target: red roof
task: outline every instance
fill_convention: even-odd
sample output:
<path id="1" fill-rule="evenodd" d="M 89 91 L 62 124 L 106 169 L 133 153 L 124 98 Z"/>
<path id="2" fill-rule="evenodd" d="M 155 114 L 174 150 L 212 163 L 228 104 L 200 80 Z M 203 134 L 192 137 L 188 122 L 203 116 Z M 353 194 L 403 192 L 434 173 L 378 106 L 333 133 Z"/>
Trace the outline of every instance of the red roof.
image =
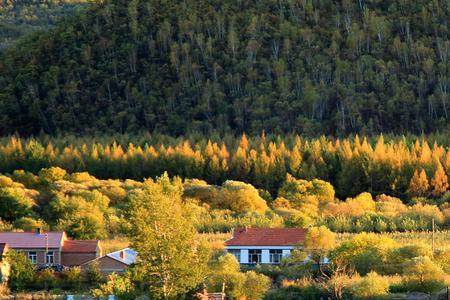
<path id="1" fill-rule="evenodd" d="M 66 240 L 63 245 L 62 252 L 71 253 L 93 253 L 97 252 L 99 241 L 97 240 Z"/>
<path id="2" fill-rule="evenodd" d="M 10 248 L 15 249 L 25 249 L 42 248 L 46 248 L 47 243 L 49 248 L 60 248 L 62 244 L 64 237 L 64 232 L 47 232 L 39 234 L 35 232 L 0 232 L 0 243 L 6 243 Z M 46 242 L 46 235 L 48 238 L 48 242 Z"/>
<path id="3" fill-rule="evenodd" d="M 300 243 L 305 239 L 306 229 L 292 228 L 236 228 L 233 233 L 233 238 L 225 242 L 225 246 L 294 246 Z"/>

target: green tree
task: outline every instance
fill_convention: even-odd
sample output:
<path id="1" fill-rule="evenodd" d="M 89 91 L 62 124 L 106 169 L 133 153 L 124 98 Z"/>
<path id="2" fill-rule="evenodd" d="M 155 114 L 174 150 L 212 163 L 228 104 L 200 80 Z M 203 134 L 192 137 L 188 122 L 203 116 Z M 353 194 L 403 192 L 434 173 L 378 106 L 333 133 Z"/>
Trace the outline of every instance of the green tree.
<path id="1" fill-rule="evenodd" d="M 39 176 L 42 181 L 46 183 L 52 183 L 59 180 L 63 180 L 67 173 L 64 169 L 57 167 L 53 167 L 49 168 L 44 168 L 39 172 Z"/>
<path id="2" fill-rule="evenodd" d="M 101 284 L 99 288 L 92 289 L 92 294 L 96 297 L 106 297 L 109 295 L 115 295 L 120 299 L 124 299 L 124 300 L 128 299 L 133 300 L 131 299 L 136 299 L 135 288 L 134 284 L 131 278 L 129 273 L 124 274 L 126 275 L 121 276 L 115 273 L 113 273 L 108 276 L 106 283 Z"/>
<path id="3" fill-rule="evenodd" d="M 181 199 L 182 191 L 181 183 L 176 178 L 172 183 L 166 174 L 154 181 L 147 179 L 142 189 L 133 191 L 129 198 L 130 210 L 128 218 L 130 225 L 129 237 L 133 247 L 139 254 L 139 259 L 136 266 L 142 274 L 142 278 L 148 283 L 150 294 L 156 299 L 174 299 L 182 295 L 202 282 L 206 271 L 206 261 L 205 252 L 196 240 L 196 231 Z"/>
<path id="4" fill-rule="evenodd" d="M 304 251 L 308 254 L 313 261 L 317 264 L 319 271 L 321 271 L 321 265 L 324 259 L 328 254 L 335 246 L 335 235 L 328 228 L 324 226 L 316 227 L 309 228 L 306 234 L 303 246 Z"/>
<path id="5" fill-rule="evenodd" d="M 19 188 L 8 187 L 6 188 L 0 188 L 0 218 L 6 221 L 12 222 L 22 217 L 30 216 L 35 205 L 34 201 L 23 189 Z"/>
<path id="6" fill-rule="evenodd" d="M 34 283 L 35 279 L 35 269 L 30 260 L 22 253 L 13 250 L 7 251 L 7 260 L 10 265 L 10 273 L 8 285 L 14 291 L 22 291 L 30 287 Z"/>
<path id="7" fill-rule="evenodd" d="M 245 278 L 244 274 L 240 272 L 240 264 L 233 255 L 229 253 L 221 256 L 210 264 L 210 274 L 207 279 L 209 290 L 216 291 L 220 291 L 225 292 L 228 297 L 234 298 L 238 298 L 244 294 L 244 288 Z"/>
<path id="8" fill-rule="evenodd" d="M 342 243 L 334 250 L 332 252 L 330 256 L 332 260 L 338 259 L 346 265 L 352 266 L 360 274 L 365 275 L 371 271 L 375 271 L 379 273 L 386 272 L 389 262 L 390 255 L 396 245 L 395 241 L 386 236 L 380 236 L 373 233 L 361 233 L 356 235 L 351 239 Z"/>
<path id="9" fill-rule="evenodd" d="M 433 292 L 443 288 L 444 286 L 444 273 L 440 266 L 434 263 L 429 257 L 425 256 L 421 256 L 412 259 L 406 266 L 404 272 L 405 278 L 405 282 L 411 290 L 417 291 L 428 292 Z"/>
<path id="10" fill-rule="evenodd" d="M 217 206 L 220 208 L 227 208 L 231 210 L 239 213 L 252 212 L 258 212 L 262 213 L 266 212 L 268 208 L 266 203 L 264 199 L 259 195 L 258 190 L 251 185 L 242 182 L 227 180 L 223 185 L 217 197 Z"/>
<path id="11" fill-rule="evenodd" d="M 266 276 L 262 274 L 259 274 L 254 271 L 249 271 L 245 273 L 245 280 L 244 284 L 245 298 L 249 300 L 258 300 L 262 298 L 265 293 L 270 287 L 270 279 Z"/>

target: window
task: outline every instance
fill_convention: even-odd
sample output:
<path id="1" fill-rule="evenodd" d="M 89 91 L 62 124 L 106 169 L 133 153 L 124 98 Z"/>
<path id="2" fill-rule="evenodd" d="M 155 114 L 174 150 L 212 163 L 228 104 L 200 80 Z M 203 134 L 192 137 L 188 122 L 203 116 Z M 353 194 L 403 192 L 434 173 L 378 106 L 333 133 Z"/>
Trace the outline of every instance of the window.
<path id="1" fill-rule="evenodd" d="M 231 249 L 227 251 L 229 252 L 227 253 L 233 254 L 239 263 L 240 261 L 240 250 L 238 249 Z"/>
<path id="2" fill-rule="evenodd" d="M 261 250 L 257 250 L 253 249 L 248 251 L 249 255 L 248 256 L 248 262 L 251 264 L 257 264 L 261 262 Z"/>
<path id="3" fill-rule="evenodd" d="M 37 253 L 33 251 L 34 252 L 28 252 L 28 257 L 30 260 L 32 264 L 36 264 L 37 262 Z"/>
<path id="4" fill-rule="evenodd" d="M 271 250 L 269 251 L 270 255 L 270 263 L 272 263 L 277 264 L 281 262 L 282 256 L 282 250 Z"/>
<path id="5" fill-rule="evenodd" d="M 54 252 L 50 251 L 51 252 L 47 252 L 46 257 L 46 264 L 54 264 Z"/>

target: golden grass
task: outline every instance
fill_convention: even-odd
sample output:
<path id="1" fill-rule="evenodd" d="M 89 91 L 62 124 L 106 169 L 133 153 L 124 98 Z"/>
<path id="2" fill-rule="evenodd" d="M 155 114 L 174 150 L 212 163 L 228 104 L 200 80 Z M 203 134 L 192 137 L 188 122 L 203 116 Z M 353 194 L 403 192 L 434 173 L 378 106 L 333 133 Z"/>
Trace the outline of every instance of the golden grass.
<path id="1" fill-rule="evenodd" d="M 102 256 L 108 253 L 114 252 L 118 250 L 123 249 L 128 247 L 130 242 L 129 241 L 127 237 L 123 236 L 115 236 L 114 238 L 101 241 L 102 252 Z"/>
<path id="2" fill-rule="evenodd" d="M 399 245 L 416 244 L 425 244 L 432 245 L 432 232 L 428 231 L 422 232 L 403 232 L 383 233 L 379 233 L 379 235 L 385 236 L 390 238 L 397 242 Z M 437 231 L 435 234 L 435 246 L 437 250 L 446 250 L 450 249 L 450 231 Z M 342 242 L 350 239 L 357 234 L 351 233 L 341 233 L 336 235 L 338 242 Z"/>

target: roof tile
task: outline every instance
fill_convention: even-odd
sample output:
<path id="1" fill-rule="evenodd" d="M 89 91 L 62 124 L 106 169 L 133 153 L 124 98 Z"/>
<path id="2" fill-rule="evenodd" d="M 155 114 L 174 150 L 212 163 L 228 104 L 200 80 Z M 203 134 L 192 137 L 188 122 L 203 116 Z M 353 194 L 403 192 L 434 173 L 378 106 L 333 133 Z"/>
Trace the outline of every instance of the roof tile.
<path id="1" fill-rule="evenodd" d="M 69 253 L 93 253 L 97 252 L 99 241 L 97 240 L 66 240 L 63 245 L 62 252 Z"/>
<path id="2" fill-rule="evenodd" d="M 64 234 L 63 232 L 47 232 L 40 234 L 33 232 L 0 232 L 0 243 L 6 243 L 10 248 L 17 249 L 21 249 L 46 248 L 46 236 L 48 236 L 48 248 L 60 248 L 63 240 Z"/>
<path id="3" fill-rule="evenodd" d="M 233 238 L 225 242 L 225 246 L 293 246 L 298 244 L 304 241 L 307 230 L 298 228 L 236 228 L 233 233 Z"/>

